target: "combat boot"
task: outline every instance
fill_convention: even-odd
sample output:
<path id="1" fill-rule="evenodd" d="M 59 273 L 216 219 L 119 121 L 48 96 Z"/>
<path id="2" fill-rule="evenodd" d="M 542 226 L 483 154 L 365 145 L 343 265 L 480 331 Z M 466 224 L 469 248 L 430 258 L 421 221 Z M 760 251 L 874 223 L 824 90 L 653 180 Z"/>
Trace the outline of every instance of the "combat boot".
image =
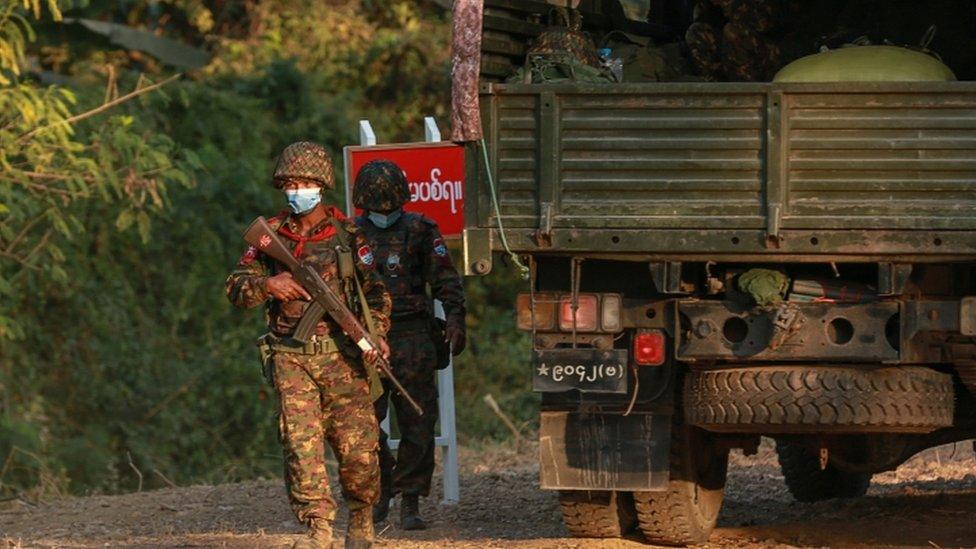
<path id="1" fill-rule="evenodd" d="M 374 537 L 374 529 L 372 517 L 372 511 L 369 507 L 350 512 L 349 517 L 349 523 L 345 540 L 345 549 L 367 549 L 371 547 Z"/>
<path id="2" fill-rule="evenodd" d="M 314 519 L 307 535 L 299 539 L 292 545 L 292 549 L 330 549 L 332 546 L 332 529 L 328 522 Z"/>
<path id="3" fill-rule="evenodd" d="M 421 530 L 426 529 L 426 525 L 419 515 L 419 496 L 415 494 L 403 494 L 401 504 L 401 528 L 404 530 Z"/>
<path id="4" fill-rule="evenodd" d="M 380 498 L 372 509 L 372 516 L 374 524 L 382 522 L 388 517 L 390 506 L 390 500 L 393 498 L 389 494 L 381 493 Z"/>

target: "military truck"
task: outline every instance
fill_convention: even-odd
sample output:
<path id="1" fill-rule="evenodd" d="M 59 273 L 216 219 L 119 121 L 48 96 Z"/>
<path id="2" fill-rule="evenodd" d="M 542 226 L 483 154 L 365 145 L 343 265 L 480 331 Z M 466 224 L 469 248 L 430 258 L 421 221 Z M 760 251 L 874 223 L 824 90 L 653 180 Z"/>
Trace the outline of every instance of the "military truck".
<path id="1" fill-rule="evenodd" d="M 516 70 L 534 36 L 544 31 L 544 2 L 485 1 L 480 107 L 485 141 L 467 144 L 464 262 L 467 275 L 486 275 L 506 253 L 525 263 L 529 279 L 515 310 L 519 327 L 532 333 L 525 368 L 541 398 L 539 456 L 542 489 L 558 490 L 566 527 L 574 537 L 615 537 L 638 527 L 649 542 L 678 545 L 705 541 L 714 527 L 722 503 L 729 450 L 757 451 L 761 436 L 772 437 L 789 490 L 800 501 L 864 495 L 873 474 L 894 468 L 925 447 L 976 438 L 976 83 L 965 81 L 917 82 L 784 82 L 504 83 L 505 74 Z M 578 4 L 586 20 L 612 26 L 606 2 Z M 653 21 L 627 32 L 659 32 Z"/>

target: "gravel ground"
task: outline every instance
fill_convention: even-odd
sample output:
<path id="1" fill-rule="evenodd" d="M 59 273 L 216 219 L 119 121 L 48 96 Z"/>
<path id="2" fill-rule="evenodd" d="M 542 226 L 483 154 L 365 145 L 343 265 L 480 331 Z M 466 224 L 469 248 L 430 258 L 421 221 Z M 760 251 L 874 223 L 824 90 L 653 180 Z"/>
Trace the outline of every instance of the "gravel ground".
<path id="1" fill-rule="evenodd" d="M 856 546 L 976 547 L 976 457 L 969 442 L 929 450 L 892 472 L 876 475 L 867 497 L 851 500 L 800 504 L 790 500 L 770 444 L 766 441 L 754 457 L 733 453 L 725 507 L 708 547 Z M 41 502 L 8 501 L 0 504 L 0 547 L 289 547 L 301 529 L 291 516 L 280 481 L 270 480 L 214 486 L 196 486 L 114 496 L 98 496 Z M 534 447 L 518 453 L 506 447 L 462 451 L 461 504 L 445 507 L 427 500 L 423 512 L 431 527 L 422 532 L 402 532 L 396 528 L 397 507 L 391 514 L 393 521 L 379 526 L 379 546 L 416 548 L 439 547 L 643 547 L 638 536 L 624 540 L 597 541 L 566 538 L 555 494 L 538 490 Z M 337 536 L 343 532 L 343 519 L 337 525 Z"/>

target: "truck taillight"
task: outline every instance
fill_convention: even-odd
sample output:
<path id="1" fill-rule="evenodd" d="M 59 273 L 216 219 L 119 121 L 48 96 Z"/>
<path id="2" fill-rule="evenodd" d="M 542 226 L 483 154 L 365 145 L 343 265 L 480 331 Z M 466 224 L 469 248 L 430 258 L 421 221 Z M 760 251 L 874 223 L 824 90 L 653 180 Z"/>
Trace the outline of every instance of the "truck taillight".
<path id="1" fill-rule="evenodd" d="M 621 329 L 620 312 L 621 299 L 619 295 L 609 294 L 602 295 L 601 320 L 601 326 L 603 331 L 608 332 L 617 332 Z"/>
<path id="2" fill-rule="evenodd" d="M 635 335 L 633 341 L 633 354 L 635 363 L 644 366 L 656 366 L 664 363 L 666 354 L 666 339 L 663 332 L 659 330 L 638 330 Z"/>
<path id="3" fill-rule="evenodd" d="M 577 308 L 575 312 L 575 330 L 582 332 L 592 332 L 597 330 L 598 309 L 597 305 L 598 301 L 596 296 L 591 294 L 579 294 L 577 298 Z M 573 301 L 571 295 L 565 295 L 560 298 L 559 307 L 559 326 L 561 330 L 570 331 L 574 330 L 574 320 Z"/>
<path id="4" fill-rule="evenodd" d="M 554 330 L 556 325 L 556 308 L 557 298 L 554 294 L 540 293 L 535 294 L 534 317 L 533 319 L 532 295 L 525 293 L 517 295 L 516 307 L 517 313 L 517 328 L 524 330 L 541 330 L 545 331 Z"/>
<path id="5" fill-rule="evenodd" d="M 573 332 L 573 303 L 572 294 L 552 292 L 536 292 L 535 294 L 519 293 L 516 300 L 517 326 L 520 330 L 558 331 Z M 590 333 L 596 332 L 619 333 L 623 328 L 622 317 L 622 301 L 621 294 L 578 294 L 575 331 Z"/>

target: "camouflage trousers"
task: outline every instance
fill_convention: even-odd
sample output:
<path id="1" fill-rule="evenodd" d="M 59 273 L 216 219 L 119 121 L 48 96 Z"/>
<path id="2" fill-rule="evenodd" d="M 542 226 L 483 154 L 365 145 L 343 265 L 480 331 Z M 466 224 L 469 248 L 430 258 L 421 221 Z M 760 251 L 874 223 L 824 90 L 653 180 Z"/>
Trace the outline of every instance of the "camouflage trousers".
<path id="1" fill-rule="evenodd" d="M 437 391 L 435 380 L 436 352 L 427 327 L 414 330 L 392 330 L 387 339 L 391 349 L 391 364 L 394 374 L 425 412 L 420 417 L 388 381 L 384 379 L 384 395 L 374 403 L 378 422 L 386 418 L 391 400 L 395 409 L 397 422 L 401 436 L 396 457 L 392 454 L 387 442 L 388 434 L 381 430 L 379 449 L 382 491 L 387 497 L 398 493 L 425 496 L 429 494 L 435 455 L 434 431 L 438 416 Z"/>
<path id="2" fill-rule="evenodd" d="M 274 356 L 274 381 L 279 397 L 279 433 L 284 452 L 285 482 L 292 508 L 300 522 L 310 527 L 313 521 L 333 522 L 337 506 L 331 494 L 325 458 L 325 443 L 330 444 L 338 461 L 342 493 L 350 512 L 370 507 L 379 499 L 379 473 L 377 460 L 378 426 L 373 411 L 366 374 L 361 364 L 349 360 L 339 352 L 310 355 L 277 352 Z"/>

